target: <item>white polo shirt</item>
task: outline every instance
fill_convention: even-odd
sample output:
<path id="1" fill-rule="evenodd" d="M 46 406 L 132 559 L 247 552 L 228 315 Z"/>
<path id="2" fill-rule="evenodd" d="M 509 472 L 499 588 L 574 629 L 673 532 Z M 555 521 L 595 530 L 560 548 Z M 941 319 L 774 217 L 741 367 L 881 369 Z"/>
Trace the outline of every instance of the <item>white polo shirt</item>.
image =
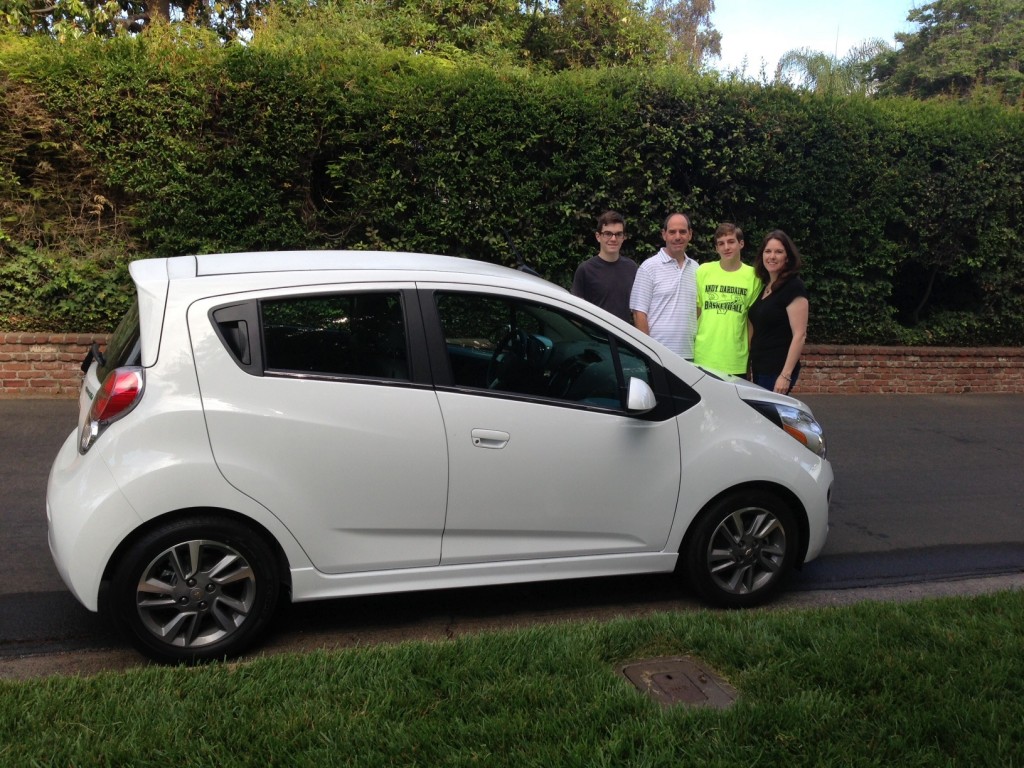
<path id="1" fill-rule="evenodd" d="M 630 309 L 647 314 L 651 337 L 686 359 L 693 360 L 693 344 L 697 327 L 697 290 L 696 275 L 698 263 L 686 255 L 682 266 L 663 249 L 642 263 L 637 272 L 630 297 Z"/>

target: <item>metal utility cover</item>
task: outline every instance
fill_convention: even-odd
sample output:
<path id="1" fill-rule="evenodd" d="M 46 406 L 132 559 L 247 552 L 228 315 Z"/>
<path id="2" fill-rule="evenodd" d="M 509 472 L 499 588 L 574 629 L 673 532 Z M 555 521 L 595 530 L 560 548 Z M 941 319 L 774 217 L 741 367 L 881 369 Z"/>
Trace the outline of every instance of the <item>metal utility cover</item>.
<path id="1" fill-rule="evenodd" d="M 685 658 L 654 659 L 627 664 L 622 670 L 623 675 L 638 689 L 666 707 L 679 704 L 697 707 L 703 706 L 722 709 L 731 705 L 737 697 L 737 692 L 715 673 L 694 660 Z"/>

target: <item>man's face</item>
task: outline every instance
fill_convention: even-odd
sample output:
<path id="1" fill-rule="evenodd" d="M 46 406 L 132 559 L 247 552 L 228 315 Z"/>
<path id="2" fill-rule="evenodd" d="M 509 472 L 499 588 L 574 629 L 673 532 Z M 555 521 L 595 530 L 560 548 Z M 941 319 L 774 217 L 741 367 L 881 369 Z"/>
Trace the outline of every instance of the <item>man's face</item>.
<path id="1" fill-rule="evenodd" d="M 602 226 L 600 231 L 596 232 L 596 237 L 600 245 L 600 251 L 603 256 L 610 257 L 617 257 L 625 238 L 625 234 L 624 225 L 620 223 L 610 223 Z"/>
<path id="2" fill-rule="evenodd" d="M 685 216 L 677 214 L 668 219 L 666 228 L 662 230 L 662 235 L 665 245 L 665 250 L 674 258 L 681 258 L 690 242 L 692 235 L 688 222 Z"/>
<path id="3" fill-rule="evenodd" d="M 716 239 L 716 250 L 722 260 L 732 260 L 740 256 L 744 244 L 742 240 L 737 239 L 736 234 L 727 234 Z"/>

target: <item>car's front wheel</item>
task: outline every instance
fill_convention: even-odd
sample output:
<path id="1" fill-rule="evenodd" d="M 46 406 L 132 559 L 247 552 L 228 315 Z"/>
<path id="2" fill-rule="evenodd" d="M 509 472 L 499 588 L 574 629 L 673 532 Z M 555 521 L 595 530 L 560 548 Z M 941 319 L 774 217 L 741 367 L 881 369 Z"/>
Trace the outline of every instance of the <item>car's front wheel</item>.
<path id="1" fill-rule="evenodd" d="M 681 552 L 682 566 L 692 587 L 701 598 L 714 605 L 735 608 L 759 605 L 772 597 L 794 564 L 798 543 L 797 519 L 787 504 L 774 493 L 750 490 L 730 493 L 717 500 L 697 518 Z"/>
<path id="2" fill-rule="evenodd" d="M 230 520 L 212 517 L 180 520 L 150 530 L 127 550 L 114 571 L 107 607 L 115 622 L 147 657 L 166 663 L 193 663 L 238 655 L 260 636 L 273 616 L 280 591 L 280 574 L 276 559 L 264 539 L 245 526 Z"/>

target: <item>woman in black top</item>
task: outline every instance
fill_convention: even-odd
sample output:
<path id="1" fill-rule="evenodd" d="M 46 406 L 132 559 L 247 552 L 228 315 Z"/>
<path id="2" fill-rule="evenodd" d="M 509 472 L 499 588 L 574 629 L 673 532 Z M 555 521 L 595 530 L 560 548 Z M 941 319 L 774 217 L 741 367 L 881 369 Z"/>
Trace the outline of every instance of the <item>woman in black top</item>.
<path id="1" fill-rule="evenodd" d="M 750 358 L 753 381 L 760 386 L 787 395 L 796 382 L 800 371 L 799 361 L 806 339 L 809 305 L 806 288 L 799 275 L 800 263 L 799 252 L 790 237 L 781 230 L 773 230 L 765 238 L 754 268 L 764 287 L 758 299 L 749 311 L 748 318 L 752 328 Z"/>

